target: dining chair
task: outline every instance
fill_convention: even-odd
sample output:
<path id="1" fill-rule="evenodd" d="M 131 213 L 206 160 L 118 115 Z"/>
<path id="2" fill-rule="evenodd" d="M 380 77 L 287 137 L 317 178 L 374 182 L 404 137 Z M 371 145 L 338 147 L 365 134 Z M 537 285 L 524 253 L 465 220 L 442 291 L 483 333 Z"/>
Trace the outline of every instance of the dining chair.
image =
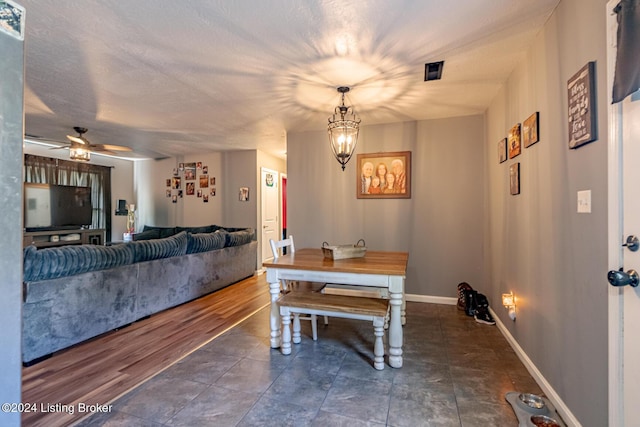
<path id="1" fill-rule="evenodd" d="M 277 241 L 270 239 L 270 244 L 274 259 L 277 260 L 281 255 L 281 249 L 282 251 L 285 247 L 290 254 L 295 253 L 295 247 L 292 234 L 288 238 Z M 300 316 L 300 320 L 309 320 L 311 323 L 313 340 L 317 341 L 317 317 L 314 313 L 313 315 L 304 316 Z M 281 280 L 281 292 L 284 293 L 291 292 L 296 285 L 300 285 L 296 281 L 286 280 Z M 324 324 L 328 325 L 328 317 L 324 315 Z"/>

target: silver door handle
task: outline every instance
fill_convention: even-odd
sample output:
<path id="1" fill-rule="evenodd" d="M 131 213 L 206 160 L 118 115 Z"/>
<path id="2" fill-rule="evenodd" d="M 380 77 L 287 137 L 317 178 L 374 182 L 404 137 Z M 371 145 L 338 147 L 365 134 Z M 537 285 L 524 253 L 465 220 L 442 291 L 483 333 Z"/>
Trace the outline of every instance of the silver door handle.
<path id="1" fill-rule="evenodd" d="M 610 284 L 613 286 L 619 287 L 629 285 L 633 287 L 637 287 L 640 282 L 640 277 L 635 270 L 631 269 L 626 272 L 621 269 L 617 271 L 613 270 L 608 272 L 607 278 Z"/>

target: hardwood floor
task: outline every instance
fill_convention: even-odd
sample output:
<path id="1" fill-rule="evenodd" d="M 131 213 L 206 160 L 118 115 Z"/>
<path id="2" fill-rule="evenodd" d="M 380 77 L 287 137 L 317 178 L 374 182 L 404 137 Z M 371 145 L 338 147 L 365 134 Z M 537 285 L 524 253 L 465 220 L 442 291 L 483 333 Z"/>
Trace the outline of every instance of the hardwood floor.
<path id="1" fill-rule="evenodd" d="M 162 371 L 270 303 L 266 274 L 252 277 L 196 300 L 154 315 L 117 331 L 110 332 L 92 340 L 62 351 L 43 361 L 32 366 L 22 368 L 22 402 L 34 404 L 37 411 L 23 414 L 22 424 L 26 426 L 67 426 L 89 415 L 78 411 L 80 403 L 105 405 Z M 55 408 L 56 404 L 65 406 Z M 54 411 L 46 412 L 49 407 Z"/>

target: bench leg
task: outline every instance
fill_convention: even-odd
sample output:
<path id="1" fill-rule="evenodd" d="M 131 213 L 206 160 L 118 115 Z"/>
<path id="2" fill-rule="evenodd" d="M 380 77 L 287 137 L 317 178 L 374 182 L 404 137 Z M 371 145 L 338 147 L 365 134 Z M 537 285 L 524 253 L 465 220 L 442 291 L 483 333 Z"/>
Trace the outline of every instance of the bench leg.
<path id="1" fill-rule="evenodd" d="M 301 342 L 301 332 L 300 317 L 299 319 L 300 314 L 298 313 L 293 313 L 293 343 L 298 344 Z"/>
<path id="2" fill-rule="evenodd" d="M 385 317 L 375 317 L 373 321 L 375 339 L 374 348 L 374 368 L 378 370 L 384 370 L 384 345 L 383 341 L 385 321 Z"/>
<path id="3" fill-rule="evenodd" d="M 282 328 L 281 345 L 281 350 L 282 354 L 287 355 L 291 354 L 291 332 L 290 328 L 291 322 L 291 315 L 285 307 L 281 307 L 280 311 L 281 313 Z"/>

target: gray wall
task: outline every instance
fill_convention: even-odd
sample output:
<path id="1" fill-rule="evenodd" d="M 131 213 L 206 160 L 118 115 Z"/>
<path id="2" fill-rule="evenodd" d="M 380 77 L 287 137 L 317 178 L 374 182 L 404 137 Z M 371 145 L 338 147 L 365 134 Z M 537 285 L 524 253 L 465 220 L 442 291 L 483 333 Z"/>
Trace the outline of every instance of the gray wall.
<path id="1" fill-rule="evenodd" d="M 0 227 L 2 234 L 0 241 L 0 270 L 2 274 L 0 281 L 0 323 L 1 327 L 0 335 L 0 403 L 19 403 L 21 399 L 21 363 L 22 283 L 22 179 L 23 99 L 24 65 L 24 43 L 4 33 L 0 32 L 0 120 L 0 204 L 3 208 L 0 217 Z M 0 426 L 20 426 L 20 412 L 6 413 L 0 413 Z"/>
<path id="2" fill-rule="evenodd" d="M 518 298 L 517 321 L 512 323 L 503 307 L 494 307 L 501 320 L 529 357 L 581 423 L 586 426 L 603 426 L 608 424 L 607 295 L 607 131 L 605 27 L 605 0 L 563 0 L 517 68 L 487 112 L 486 164 L 487 174 L 485 243 L 487 256 L 486 270 L 491 299 L 497 302 L 501 293 L 512 290 Z M 566 81 L 589 61 L 597 61 L 597 101 L 599 139 L 576 150 L 568 150 L 567 99 Z M 511 126 L 522 121 L 535 111 L 540 111 L 540 142 L 523 150 L 522 155 L 498 165 L 497 144 Z M 521 163 L 521 195 L 509 195 L 508 167 L 515 162 Z M 577 191 L 592 190 L 592 214 L 576 213 Z"/>
<path id="3" fill-rule="evenodd" d="M 324 240 L 332 244 L 354 243 L 363 237 L 369 250 L 410 251 L 406 293 L 434 296 L 455 297 L 458 282 L 467 281 L 479 289 L 484 289 L 483 233 L 484 195 L 484 116 L 465 117 L 362 127 L 356 153 L 412 151 L 412 199 L 356 199 L 356 155 L 343 172 L 331 152 L 326 131 L 295 133 L 288 134 L 288 231 L 294 235 L 297 247 L 320 247 Z"/>

